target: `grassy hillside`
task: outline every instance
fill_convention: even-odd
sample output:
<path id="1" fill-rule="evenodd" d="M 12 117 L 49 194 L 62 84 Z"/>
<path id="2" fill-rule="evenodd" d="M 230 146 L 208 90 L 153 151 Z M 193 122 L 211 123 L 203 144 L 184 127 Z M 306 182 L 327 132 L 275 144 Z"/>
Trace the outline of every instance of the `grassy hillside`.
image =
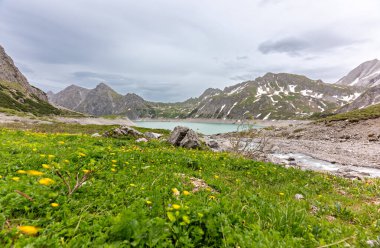
<path id="1" fill-rule="evenodd" d="M 322 119 L 322 121 L 343 121 L 341 120 L 355 121 L 371 119 L 380 118 L 380 104 L 376 104 L 363 109 L 360 109 L 344 113 L 333 115 Z"/>
<path id="2" fill-rule="evenodd" d="M 144 246 L 155 247 L 316 247 L 335 243 L 339 246 L 364 246 L 367 240 L 376 239 L 380 229 L 378 204 L 379 180 L 352 181 L 316 173 L 284 168 L 280 166 L 252 161 L 225 153 L 179 149 L 160 141 L 152 141 L 148 143 L 136 143 L 131 140 L 92 138 L 85 134 L 51 133 L 38 133 L 0 129 L 0 247 L 24 247 L 28 245 L 38 247 L 96 247 L 106 243 L 114 247 Z M 89 178 L 85 183 L 71 194 L 76 178 Z M 296 201 L 295 194 L 302 194 L 306 199 Z M 191 182 L 198 182 L 198 191 Z"/>
<path id="3" fill-rule="evenodd" d="M 11 84 L 4 82 L 0 82 L 0 108 L 12 110 L 20 112 L 26 112 L 31 113 L 35 115 L 49 115 L 53 114 L 57 115 L 64 112 L 54 107 L 47 102 L 41 100 L 37 97 L 33 95 L 26 95 L 19 86 L 18 88 L 16 84 Z"/>

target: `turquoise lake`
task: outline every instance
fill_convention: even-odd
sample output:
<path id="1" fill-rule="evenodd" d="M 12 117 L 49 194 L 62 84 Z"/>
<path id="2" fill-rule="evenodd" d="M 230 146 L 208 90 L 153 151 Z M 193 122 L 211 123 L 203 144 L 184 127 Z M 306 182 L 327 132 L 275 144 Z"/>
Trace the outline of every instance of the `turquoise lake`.
<path id="1" fill-rule="evenodd" d="M 172 130 L 177 126 L 185 126 L 194 130 L 197 132 L 207 135 L 215 134 L 220 133 L 224 133 L 231 132 L 239 130 L 243 130 L 242 126 L 237 124 L 217 123 L 211 123 L 189 122 L 176 122 L 154 121 L 134 121 L 135 125 L 140 127 L 153 128 L 165 129 Z M 252 126 L 258 128 L 261 126 Z"/>

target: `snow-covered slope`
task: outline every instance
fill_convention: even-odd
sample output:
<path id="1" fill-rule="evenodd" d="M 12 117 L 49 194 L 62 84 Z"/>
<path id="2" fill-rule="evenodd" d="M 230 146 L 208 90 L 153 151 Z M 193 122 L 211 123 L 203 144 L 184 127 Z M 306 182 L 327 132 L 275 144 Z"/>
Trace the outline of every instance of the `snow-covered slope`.
<path id="1" fill-rule="evenodd" d="M 375 60 L 368 61 L 361 64 L 350 72 L 345 76 L 339 80 L 336 84 L 343 85 L 363 87 L 372 87 L 378 85 L 380 85 L 380 61 L 377 59 L 373 59 Z"/>

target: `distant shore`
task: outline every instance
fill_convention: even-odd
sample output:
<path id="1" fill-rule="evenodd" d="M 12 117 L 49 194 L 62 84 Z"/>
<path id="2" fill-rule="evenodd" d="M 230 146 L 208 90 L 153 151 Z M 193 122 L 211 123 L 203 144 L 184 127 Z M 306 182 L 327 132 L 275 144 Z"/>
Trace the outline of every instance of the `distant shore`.
<path id="1" fill-rule="evenodd" d="M 218 119 L 196 118 L 180 119 L 162 118 L 140 118 L 132 121 L 135 122 L 143 121 L 150 122 L 180 122 L 201 123 L 206 123 L 239 124 L 255 124 L 261 126 L 267 127 L 268 126 L 287 126 L 291 124 L 309 123 L 311 121 L 297 120 L 246 120 L 224 119 Z"/>

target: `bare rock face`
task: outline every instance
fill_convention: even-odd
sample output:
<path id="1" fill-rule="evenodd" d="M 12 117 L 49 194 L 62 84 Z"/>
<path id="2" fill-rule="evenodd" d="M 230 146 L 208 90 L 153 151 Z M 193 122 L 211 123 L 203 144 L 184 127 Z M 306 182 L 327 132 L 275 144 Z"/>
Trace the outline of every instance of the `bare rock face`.
<path id="1" fill-rule="evenodd" d="M 353 102 L 342 107 L 342 108 L 337 111 L 338 113 L 342 113 L 358 109 L 360 109 L 373 105 L 380 103 L 380 84 L 370 88 L 361 95 L 354 101 Z"/>
<path id="2" fill-rule="evenodd" d="M 199 138 L 195 131 L 192 130 L 186 127 L 178 126 L 172 131 L 172 132 L 168 140 L 173 145 L 192 149 L 200 147 L 201 143 Z"/>
<path id="3" fill-rule="evenodd" d="M 368 61 L 361 64 L 350 72 L 345 76 L 339 80 L 336 84 L 354 86 L 368 87 L 372 87 L 378 85 L 380 85 L 380 61 L 377 59 L 373 59 L 375 60 Z"/>
<path id="4" fill-rule="evenodd" d="M 48 101 L 47 95 L 42 91 L 39 89 L 35 87 L 31 86 L 25 77 L 19 70 L 15 65 L 12 59 L 6 53 L 3 47 L 1 45 L 0 48 L 0 81 L 6 82 L 15 85 L 15 88 L 21 87 L 25 92 L 25 93 L 30 95 L 34 95 L 38 98 L 43 101 Z"/>
<path id="5" fill-rule="evenodd" d="M 114 129 L 110 131 L 104 133 L 103 136 L 108 137 L 121 137 L 125 136 L 140 137 L 144 135 L 140 132 L 130 127 L 126 126 L 121 126 L 121 127 Z"/>
<path id="6" fill-rule="evenodd" d="M 144 136 L 150 139 L 159 139 L 161 136 L 162 138 L 162 134 L 151 132 L 146 132 L 145 134 L 144 132 Z"/>

